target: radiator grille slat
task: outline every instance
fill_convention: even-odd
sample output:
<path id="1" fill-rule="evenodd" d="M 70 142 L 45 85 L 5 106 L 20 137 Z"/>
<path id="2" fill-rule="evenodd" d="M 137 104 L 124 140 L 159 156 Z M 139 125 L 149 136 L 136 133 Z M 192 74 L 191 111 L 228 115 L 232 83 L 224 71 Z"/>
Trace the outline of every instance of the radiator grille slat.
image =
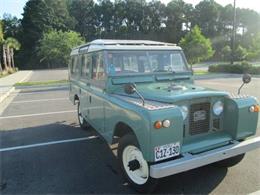
<path id="1" fill-rule="evenodd" d="M 189 121 L 190 125 L 189 132 L 190 135 L 194 135 L 208 132 L 210 129 L 210 104 L 209 102 L 206 102 L 202 103 L 192 104 L 190 107 L 190 117 Z"/>

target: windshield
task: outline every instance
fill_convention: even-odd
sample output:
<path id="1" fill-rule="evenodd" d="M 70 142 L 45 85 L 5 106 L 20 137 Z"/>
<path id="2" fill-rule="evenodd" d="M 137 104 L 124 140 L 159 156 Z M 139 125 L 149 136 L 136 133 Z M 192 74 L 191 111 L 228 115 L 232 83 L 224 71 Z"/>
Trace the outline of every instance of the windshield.
<path id="1" fill-rule="evenodd" d="M 108 75 L 134 74 L 139 73 L 144 73 L 167 72 L 172 73 L 179 72 L 183 72 L 188 70 L 186 63 L 184 59 L 181 51 L 107 51 L 107 69 Z"/>

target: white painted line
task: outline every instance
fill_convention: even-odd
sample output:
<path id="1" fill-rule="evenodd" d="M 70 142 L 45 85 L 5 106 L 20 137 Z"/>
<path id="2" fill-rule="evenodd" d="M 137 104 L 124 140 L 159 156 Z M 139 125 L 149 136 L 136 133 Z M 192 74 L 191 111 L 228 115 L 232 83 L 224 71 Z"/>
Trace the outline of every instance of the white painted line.
<path id="1" fill-rule="evenodd" d="M 31 95 L 46 94 L 46 93 L 50 94 L 50 91 L 47 91 L 43 89 L 39 89 L 43 91 L 31 92 L 20 92 L 18 95 L 20 96 L 27 95 Z M 54 93 L 52 92 L 58 93 L 63 93 L 67 95 L 69 91 L 67 89 L 65 90 L 61 89 L 63 90 L 57 90 L 51 92 Z M 49 88 L 52 89 L 54 88 Z"/>
<path id="2" fill-rule="evenodd" d="M 43 143 L 33 144 L 20 146 L 4 148 L 0 149 L 0 152 L 4 152 L 18 150 L 32 148 L 44 146 L 60 144 L 65 143 L 76 142 L 88 140 L 94 139 L 98 137 L 99 136 L 91 136 L 87 137 L 71 139 L 56 141 L 47 142 Z"/>
<path id="3" fill-rule="evenodd" d="M 27 80 L 28 78 L 28 81 L 30 76 L 31 76 L 33 72 L 32 71 L 28 72 L 28 73 L 24 78 L 19 81 L 19 83 L 21 83 Z"/>
<path id="4" fill-rule="evenodd" d="M 75 110 L 69 110 L 67 111 L 51 112 L 44 113 L 30 114 L 22 115 L 6 116 L 0 117 L 0 121 L 2 119 L 10 119 L 17 118 L 30 117 L 37 116 L 52 115 L 59 114 L 68 113 L 72 113 L 77 111 Z"/>
<path id="5" fill-rule="evenodd" d="M 12 102 L 12 104 L 25 103 L 41 102 L 48 101 L 52 101 L 65 100 L 69 100 L 69 98 L 55 98 L 51 99 L 42 99 L 34 100 L 20 101 L 16 101 Z"/>

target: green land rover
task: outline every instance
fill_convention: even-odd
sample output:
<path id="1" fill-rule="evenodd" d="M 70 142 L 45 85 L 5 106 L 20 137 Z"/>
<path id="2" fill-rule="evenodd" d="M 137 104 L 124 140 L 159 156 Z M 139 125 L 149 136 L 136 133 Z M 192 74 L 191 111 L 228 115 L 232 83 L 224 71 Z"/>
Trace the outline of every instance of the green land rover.
<path id="1" fill-rule="evenodd" d="M 188 66 L 182 49 L 174 44 L 160 42 L 136 40 L 96 40 L 73 49 L 71 53 L 71 59 L 69 67 L 70 91 L 70 99 L 78 108 L 78 117 L 80 126 L 84 129 L 88 129 L 90 125 L 110 144 L 118 143 L 117 155 L 124 175 L 128 181 L 137 191 L 145 192 L 154 190 L 159 178 L 175 174 L 213 163 L 219 166 L 232 166 L 241 161 L 246 152 L 260 147 L 260 137 L 246 139 L 256 133 L 258 119 L 259 105 L 255 97 L 244 95 L 232 95 L 226 92 L 209 89 L 194 85 L 191 69 Z M 251 79 L 250 75 L 245 75 L 242 80 L 247 84 Z"/>

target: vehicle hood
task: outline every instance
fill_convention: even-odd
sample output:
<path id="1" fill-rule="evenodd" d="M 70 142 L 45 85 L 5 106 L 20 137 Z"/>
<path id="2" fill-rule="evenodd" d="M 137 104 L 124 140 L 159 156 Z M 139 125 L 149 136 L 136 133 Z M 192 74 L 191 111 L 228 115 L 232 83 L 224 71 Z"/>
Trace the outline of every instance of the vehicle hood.
<path id="1" fill-rule="evenodd" d="M 194 85 L 194 84 L 187 83 L 183 82 L 184 83 L 153 83 L 137 84 L 136 87 L 139 93 L 143 96 L 145 100 L 157 101 L 159 102 L 170 103 L 174 103 L 180 101 L 186 100 L 190 100 L 195 98 L 212 97 L 221 97 L 230 95 L 227 92 L 219 91 Z M 123 90 L 123 86 L 121 89 L 116 91 L 115 94 L 120 95 L 134 97 L 139 97 L 135 94 L 131 95 L 126 94 Z"/>

